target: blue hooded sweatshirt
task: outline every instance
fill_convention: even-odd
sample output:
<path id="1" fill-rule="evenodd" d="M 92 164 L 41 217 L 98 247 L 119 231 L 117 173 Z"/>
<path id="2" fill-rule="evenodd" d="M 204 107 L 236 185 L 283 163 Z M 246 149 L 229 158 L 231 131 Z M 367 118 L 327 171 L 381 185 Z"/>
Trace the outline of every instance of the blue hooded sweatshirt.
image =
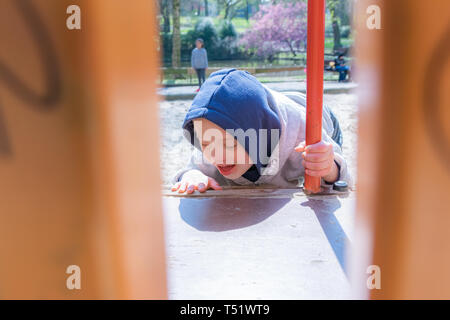
<path id="1" fill-rule="evenodd" d="M 277 114 L 269 105 L 266 91 L 260 82 L 254 77 L 245 71 L 233 69 L 225 69 L 212 73 L 205 82 L 193 101 L 191 106 L 188 111 L 183 124 L 186 136 L 194 146 L 199 147 L 195 139 L 192 120 L 200 118 L 204 118 L 214 123 L 225 130 L 232 130 L 241 129 L 245 132 L 249 129 L 256 129 L 257 143 L 256 148 L 257 159 L 252 159 L 254 165 L 243 176 L 251 181 L 255 181 L 260 177 L 261 168 L 265 167 L 265 163 L 260 157 L 259 149 L 261 136 L 258 130 L 263 129 L 267 129 L 267 136 L 263 136 L 267 141 L 267 157 L 270 157 L 271 153 L 277 144 L 271 141 L 278 141 L 278 137 L 271 137 L 271 132 L 281 132 L 281 127 L 280 120 Z M 243 143 L 241 143 L 249 155 L 252 156 L 248 140 Z M 270 129 L 276 129 L 279 131 L 273 131 Z"/>

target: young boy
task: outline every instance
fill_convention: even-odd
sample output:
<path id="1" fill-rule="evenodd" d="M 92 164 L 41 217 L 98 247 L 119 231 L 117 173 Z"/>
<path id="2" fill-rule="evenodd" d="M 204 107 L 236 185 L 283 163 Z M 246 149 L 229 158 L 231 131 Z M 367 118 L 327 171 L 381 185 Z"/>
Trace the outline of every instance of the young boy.
<path id="1" fill-rule="evenodd" d="M 340 179 L 351 183 L 346 164 L 341 152 L 342 136 L 337 120 L 328 108 L 323 108 L 323 125 L 322 142 L 305 147 L 306 109 L 305 95 L 297 93 L 283 94 L 269 89 L 247 72 L 234 69 L 225 69 L 213 73 L 203 85 L 188 111 L 183 124 L 184 134 L 196 148 L 190 162 L 186 168 L 177 173 L 172 191 L 192 193 L 196 190 L 203 193 L 208 189 L 221 190 L 222 185 L 265 185 L 283 188 L 297 187 L 299 178 L 306 173 L 312 176 L 320 177 L 324 185 L 333 183 Z"/>
<path id="2" fill-rule="evenodd" d="M 208 63 L 207 52 L 205 48 L 204 47 L 204 43 L 203 39 L 200 38 L 195 41 L 196 48 L 194 48 L 191 54 L 191 64 L 192 68 L 196 71 L 198 78 L 199 87 L 196 91 L 198 92 L 205 81 L 205 76 L 206 70 L 208 67 Z"/>

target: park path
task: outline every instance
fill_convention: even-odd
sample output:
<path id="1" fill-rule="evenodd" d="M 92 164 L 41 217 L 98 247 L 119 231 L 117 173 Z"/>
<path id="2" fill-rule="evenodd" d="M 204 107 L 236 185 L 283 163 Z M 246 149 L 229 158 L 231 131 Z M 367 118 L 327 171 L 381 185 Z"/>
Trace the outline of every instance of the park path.
<path id="1" fill-rule="evenodd" d="M 191 99 L 195 97 L 197 86 L 175 86 L 173 87 L 163 87 L 158 90 L 158 94 L 165 100 L 174 100 Z M 302 81 L 298 82 L 277 82 L 265 83 L 269 88 L 280 92 L 293 91 L 297 91 L 301 92 L 306 93 L 306 82 Z M 357 87 L 356 83 L 351 82 L 347 83 L 341 83 L 333 81 L 328 81 L 324 83 L 324 93 L 329 94 L 349 93 Z"/>

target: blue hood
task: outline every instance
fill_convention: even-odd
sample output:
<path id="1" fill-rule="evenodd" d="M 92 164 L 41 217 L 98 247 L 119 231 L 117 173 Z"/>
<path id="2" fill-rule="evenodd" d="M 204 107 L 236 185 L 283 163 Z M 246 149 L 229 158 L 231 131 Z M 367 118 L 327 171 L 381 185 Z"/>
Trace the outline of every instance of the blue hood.
<path id="1" fill-rule="evenodd" d="M 192 120 L 199 118 L 204 118 L 209 120 L 225 130 L 232 129 L 241 129 L 245 131 L 251 128 L 259 131 L 259 129 L 267 129 L 267 155 L 269 158 L 276 145 L 272 145 L 271 129 L 278 129 L 278 139 L 281 132 L 281 127 L 280 120 L 276 112 L 270 108 L 266 91 L 260 82 L 248 72 L 234 69 L 223 69 L 211 74 L 209 78 L 205 81 L 200 90 L 194 99 L 191 106 L 188 111 L 183 124 L 183 129 L 187 130 L 186 136 L 194 146 L 199 147 L 195 140 Z M 257 159 L 252 159 L 259 173 L 261 172 L 261 167 L 265 166 L 261 161 L 259 154 L 259 142 L 260 136 L 257 134 L 258 144 L 257 143 L 258 154 Z M 250 155 L 248 142 L 247 142 L 244 147 Z"/>

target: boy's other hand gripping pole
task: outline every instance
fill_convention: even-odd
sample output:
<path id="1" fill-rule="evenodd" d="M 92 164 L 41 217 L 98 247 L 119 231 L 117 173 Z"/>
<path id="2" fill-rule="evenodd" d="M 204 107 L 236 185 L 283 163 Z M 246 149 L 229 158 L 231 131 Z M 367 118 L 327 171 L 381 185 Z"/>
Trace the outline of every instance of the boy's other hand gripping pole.
<path id="1" fill-rule="evenodd" d="M 306 129 L 306 145 L 314 144 L 321 141 L 322 137 L 322 115 L 323 93 L 324 48 L 325 34 L 325 0 L 308 0 L 307 55 L 307 96 Z M 305 174 L 305 180 L 304 185 L 305 191 L 312 193 L 316 193 L 320 191 L 321 177 L 313 177 Z"/>

